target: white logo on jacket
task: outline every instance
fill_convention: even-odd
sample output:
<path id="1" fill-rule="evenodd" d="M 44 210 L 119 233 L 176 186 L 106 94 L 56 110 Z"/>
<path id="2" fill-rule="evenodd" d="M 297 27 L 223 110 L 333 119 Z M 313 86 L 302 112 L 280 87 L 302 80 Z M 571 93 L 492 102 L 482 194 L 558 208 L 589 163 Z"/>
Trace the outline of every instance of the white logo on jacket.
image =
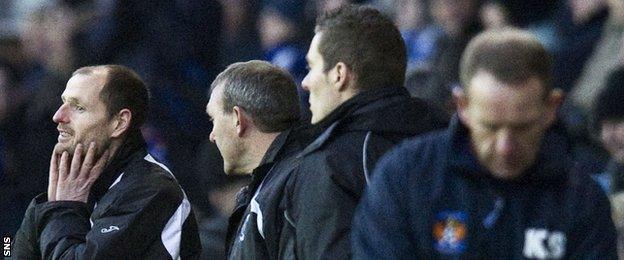
<path id="1" fill-rule="evenodd" d="M 535 259 L 554 259 L 561 258 L 564 256 L 566 248 L 566 238 L 563 232 L 557 231 L 549 231 L 545 229 L 534 228 L 530 228 L 525 231 L 525 240 L 523 254 L 525 257 Z"/>
<path id="2" fill-rule="evenodd" d="M 101 231 L 102 234 L 108 233 L 113 231 L 120 230 L 117 226 L 112 226 L 112 225 L 108 228 L 102 228 Z"/>

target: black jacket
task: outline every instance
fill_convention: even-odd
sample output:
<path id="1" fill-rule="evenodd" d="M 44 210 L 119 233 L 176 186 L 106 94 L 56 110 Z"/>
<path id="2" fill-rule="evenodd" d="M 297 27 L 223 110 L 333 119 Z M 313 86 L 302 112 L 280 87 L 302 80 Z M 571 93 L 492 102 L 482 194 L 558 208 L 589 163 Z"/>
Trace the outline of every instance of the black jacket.
<path id="1" fill-rule="evenodd" d="M 15 256 L 20 259 L 178 259 L 195 258 L 199 255 L 201 248 L 195 219 L 188 199 L 169 170 L 163 165 L 157 162 L 146 152 L 143 140 L 136 132 L 124 144 L 92 187 L 87 203 L 68 201 L 47 202 L 47 194 L 41 194 L 32 201 L 28 208 L 23 222 L 16 235 L 15 244 Z"/>
<path id="2" fill-rule="evenodd" d="M 318 124 L 323 131 L 300 155 L 300 164 L 288 181 L 287 190 L 287 208 L 284 214 L 287 221 L 282 234 L 284 256 L 290 258 L 295 257 L 305 259 L 348 259 L 350 255 L 349 233 L 353 214 L 378 159 L 389 149 L 404 138 L 424 133 L 444 126 L 439 111 L 416 99 L 411 98 L 404 87 L 389 87 L 360 93 L 338 107 Z"/>
<path id="3" fill-rule="evenodd" d="M 571 159 L 569 142 L 560 128 L 551 128 L 545 136 L 535 164 L 516 180 L 506 181 L 495 178 L 479 163 L 470 147 L 468 131 L 455 117 L 448 131 L 438 132 L 405 142 L 389 153 L 380 161 L 373 181 L 361 203 L 354 219 L 352 238 L 355 259 L 556 259 L 616 259 L 616 232 L 611 218 L 609 201 L 604 193 L 588 174 L 578 171 Z"/>
<path id="4" fill-rule="evenodd" d="M 305 126 L 297 126 L 281 133 L 273 142 L 264 156 L 260 164 L 252 173 L 252 182 L 237 194 L 237 204 L 234 211 L 229 220 L 226 247 L 229 259 L 278 259 L 280 254 L 280 241 L 281 229 L 284 223 L 283 213 L 283 201 L 284 187 L 298 160 L 296 156 L 309 142 L 313 134 L 313 128 Z"/>

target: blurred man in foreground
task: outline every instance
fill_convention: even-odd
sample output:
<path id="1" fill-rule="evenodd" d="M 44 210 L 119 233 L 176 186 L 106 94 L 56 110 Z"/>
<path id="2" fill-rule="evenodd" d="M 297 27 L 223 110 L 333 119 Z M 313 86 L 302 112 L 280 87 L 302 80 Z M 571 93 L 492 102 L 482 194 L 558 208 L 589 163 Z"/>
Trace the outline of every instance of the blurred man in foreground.
<path id="1" fill-rule="evenodd" d="M 528 33 L 513 29 L 485 32 L 473 39 L 463 54 L 461 66 L 461 78 L 464 88 L 454 90 L 458 112 L 447 130 L 408 141 L 389 153 L 379 164 L 373 181 L 354 219 L 353 244 L 356 259 L 423 259 L 453 257 L 468 258 L 509 258 L 552 259 L 565 258 L 616 259 L 616 233 L 611 217 L 609 202 L 600 188 L 588 174 L 576 170 L 569 154 L 569 140 L 556 121 L 556 111 L 562 99 L 562 92 L 551 88 L 551 64 L 549 55 L 539 42 Z"/>

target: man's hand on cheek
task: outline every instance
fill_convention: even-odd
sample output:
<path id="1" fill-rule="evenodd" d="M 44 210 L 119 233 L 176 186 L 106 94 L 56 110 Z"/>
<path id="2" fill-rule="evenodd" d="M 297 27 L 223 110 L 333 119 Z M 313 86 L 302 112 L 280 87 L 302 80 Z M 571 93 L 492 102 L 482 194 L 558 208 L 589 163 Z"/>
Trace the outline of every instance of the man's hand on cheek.
<path id="1" fill-rule="evenodd" d="M 89 146 L 83 161 L 84 145 L 78 144 L 70 161 L 70 157 L 68 152 L 64 151 L 60 157 L 58 164 L 58 173 L 56 183 L 55 197 L 52 201 L 76 201 L 87 202 L 88 196 L 92 185 L 99 176 L 103 170 L 109 155 L 108 149 L 104 152 L 100 158 L 96 161 L 95 156 L 95 143 L 92 142 Z M 51 172 L 53 167 L 51 162 Z M 53 178 L 51 177 L 51 183 Z"/>

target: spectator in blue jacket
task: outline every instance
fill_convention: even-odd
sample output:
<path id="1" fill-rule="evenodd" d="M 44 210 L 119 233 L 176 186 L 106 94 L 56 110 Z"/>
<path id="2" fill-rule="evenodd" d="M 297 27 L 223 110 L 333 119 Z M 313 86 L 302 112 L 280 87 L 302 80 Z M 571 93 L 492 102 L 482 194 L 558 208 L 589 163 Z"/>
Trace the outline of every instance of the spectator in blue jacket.
<path id="1" fill-rule="evenodd" d="M 377 165 L 372 182 L 355 216 L 352 237 L 353 251 L 356 259 L 446 259 L 467 258 L 556 259 L 561 258 L 616 259 L 616 232 L 611 217 L 609 201 L 596 182 L 592 181 L 589 175 L 576 169 L 569 156 L 569 140 L 556 119 L 556 111 L 562 99 L 562 92 L 551 87 L 551 58 L 540 43 L 529 33 L 515 29 L 483 32 L 470 42 L 462 57 L 460 76 L 464 89 L 454 89 L 454 95 L 458 111 L 448 129 L 407 141 L 386 155 Z"/>

